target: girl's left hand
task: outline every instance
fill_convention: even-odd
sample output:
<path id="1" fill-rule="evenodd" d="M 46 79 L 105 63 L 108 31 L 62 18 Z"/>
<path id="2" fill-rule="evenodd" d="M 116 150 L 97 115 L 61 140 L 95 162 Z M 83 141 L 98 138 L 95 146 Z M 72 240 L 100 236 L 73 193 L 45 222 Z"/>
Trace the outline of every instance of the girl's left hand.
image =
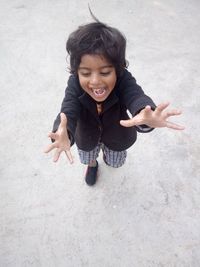
<path id="1" fill-rule="evenodd" d="M 153 111 L 150 106 L 147 106 L 143 109 L 137 115 L 132 118 L 128 120 L 122 120 L 121 119 L 120 124 L 125 127 L 129 127 L 142 125 L 144 124 L 152 128 L 158 128 L 165 127 L 170 128 L 176 130 L 183 130 L 186 128 L 183 126 L 181 126 L 172 122 L 169 122 L 167 119 L 172 116 L 176 116 L 181 114 L 182 112 L 181 111 L 176 109 L 170 110 L 166 110 L 166 109 L 169 105 L 168 101 L 167 103 L 163 103 L 157 106 L 155 110 Z"/>

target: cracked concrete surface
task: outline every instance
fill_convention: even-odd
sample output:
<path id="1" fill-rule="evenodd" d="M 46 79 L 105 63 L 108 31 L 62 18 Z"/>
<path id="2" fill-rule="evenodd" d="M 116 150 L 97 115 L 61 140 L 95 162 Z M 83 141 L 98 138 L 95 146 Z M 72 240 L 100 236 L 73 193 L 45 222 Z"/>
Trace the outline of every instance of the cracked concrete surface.
<path id="1" fill-rule="evenodd" d="M 43 0 L 39 1 L 9 0 L 0 0 L 0 78 L 1 146 L 0 173 L 0 267 L 7 267 L 80 267 L 114 267 L 200 267 L 200 227 L 200 184 L 199 180 L 200 154 L 199 122 L 200 76 L 199 32 L 200 18 L 200 2 L 196 0 L 186 1 L 177 0 L 171 1 L 158 0 L 102 1 L 93 0 L 89 1 L 92 10 L 99 19 L 121 30 L 128 38 L 127 55 L 129 69 L 146 92 L 158 103 L 169 99 L 172 107 L 177 107 L 183 109 L 183 115 L 174 120 L 186 125 L 186 130 L 182 132 L 164 129 L 158 129 L 148 134 L 139 134 L 137 143 L 129 149 L 127 162 L 122 168 L 112 169 L 105 165 L 100 156 L 99 161 L 100 166 L 98 183 L 92 188 L 88 187 L 83 180 L 85 169 L 79 162 L 75 146 L 72 150 L 76 162 L 71 167 L 63 156 L 57 164 L 52 163 L 52 155 L 44 155 L 42 151 L 48 143 L 47 134 L 51 129 L 53 121 L 59 110 L 68 76 L 66 59 L 65 44 L 68 34 L 81 24 L 91 21 L 86 1 Z"/>

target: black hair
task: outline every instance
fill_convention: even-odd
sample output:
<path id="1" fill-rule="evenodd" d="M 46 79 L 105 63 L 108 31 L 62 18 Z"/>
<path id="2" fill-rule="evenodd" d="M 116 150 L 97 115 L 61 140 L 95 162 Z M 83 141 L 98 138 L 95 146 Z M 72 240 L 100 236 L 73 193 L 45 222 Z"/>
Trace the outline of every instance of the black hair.
<path id="1" fill-rule="evenodd" d="M 108 26 L 95 18 L 96 22 L 89 23 L 78 27 L 78 29 L 71 33 L 67 41 L 66 45 L 66 49 L 70 57 L 70 71 L 72 74 L 76 74 L 83 55 L 88 54 L 103 55 L 115 68 L 118 77 L 120 75 L 125 67 L 127 69 L 128 64 L 125 58 L 126 46 L 126 38 L 118 29 Z"/>

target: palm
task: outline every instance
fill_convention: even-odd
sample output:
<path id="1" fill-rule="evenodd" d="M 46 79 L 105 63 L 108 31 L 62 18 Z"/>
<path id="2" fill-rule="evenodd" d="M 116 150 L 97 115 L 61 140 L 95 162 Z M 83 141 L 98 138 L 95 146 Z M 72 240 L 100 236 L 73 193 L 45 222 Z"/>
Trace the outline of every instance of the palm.
<path id="1" fill-rule="evenodd" d="M 182 130 L 185 128 L 184 127 L 174 123 L 168 121 L 168 118 L 172 116 L 176 116 L 181 114 L 181 111 L 175 109 L 171 110 L 166 110 L 166 109 L 169 105 L 169 103 L 164 103 L 159 105 L 158 105 L 156 109 L 153 111 L 150 106 L 146 106 L 143 110 L 141 110 L 139 114 L 128 120 L 121 120 L 120 123 L 122 126 L 127 127 L 138 126 L 144 124 L 145 124 L 152 128 L 156 128 L 165 127 L 177 130 Z"/>
<path id="2" fill-rule="evenodd" d="M 61 121 L 58 130 L 54 133 L 52 132 L 47 136 L 54 140 L 54 143 L 50 144 L 45 150 L 44 152 L 47 153 L 51 151 L 51 150 L 55 150 L 54 157 L 54 162 L 58 161 L 59 158 L 61 153 L 64 152 L 65 152 L 68 159 L 70 163 L 73 163 L 73 159 L 70 150 L 70 141 L 68 137 L 67 128 L 67 119 L 64 113 L 61 113 L 60 115 Z"/>

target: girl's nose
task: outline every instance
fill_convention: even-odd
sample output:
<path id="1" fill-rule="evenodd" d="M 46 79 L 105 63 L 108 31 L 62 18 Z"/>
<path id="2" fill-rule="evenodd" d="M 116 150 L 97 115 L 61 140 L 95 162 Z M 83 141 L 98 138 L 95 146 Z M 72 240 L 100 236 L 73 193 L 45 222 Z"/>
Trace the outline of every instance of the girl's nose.
<path id="1" fill-rule="evenodd" d="M 98 74 L 92 74 L 90 78 L 90 84 L 93 85 L 98 85 L 100 81 L 99 76 Z"/>

